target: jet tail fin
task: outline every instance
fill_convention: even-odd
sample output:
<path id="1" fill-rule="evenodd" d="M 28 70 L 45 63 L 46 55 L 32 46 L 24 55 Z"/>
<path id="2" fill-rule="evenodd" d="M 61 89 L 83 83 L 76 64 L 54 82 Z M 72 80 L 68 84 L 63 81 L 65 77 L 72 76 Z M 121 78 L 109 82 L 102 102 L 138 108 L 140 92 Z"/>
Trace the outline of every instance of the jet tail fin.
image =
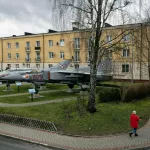
<path id="1" fill-rule="evenodd" d="M 70 64 L 71 62 L 71 60 L 65 60 L 52 67 L 51 68 L 51 69 L 55 69 L 66 70 Z"/>
<path id="2" fill-rule="evenodd" d="M 112 59 L 110 58 L 104 58 L 99 64 L 97 70 L 97 72 L 102 73 L 109 73 L 109 75 L 112 71 Z"/>

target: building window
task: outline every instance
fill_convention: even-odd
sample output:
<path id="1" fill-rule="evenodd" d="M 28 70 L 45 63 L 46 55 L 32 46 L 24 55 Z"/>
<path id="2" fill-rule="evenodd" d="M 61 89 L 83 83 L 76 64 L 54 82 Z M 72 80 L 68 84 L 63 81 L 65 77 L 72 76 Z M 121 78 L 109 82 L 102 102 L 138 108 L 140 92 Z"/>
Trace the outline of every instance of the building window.
<path id="1" fill-rule="evenodd" d="M 30 64 L 26 64 L 27 68 L 30 68 Z"/>
<path id="2" fill-rule="evenodd" d="M 36 64 L 36 68 L 40 68 L 40 64 Z"/>
<path id="3" fill-rule="evenodd" d="M 108 50 L 108 57 L 111 58 L 112 58 L 112 50 Z"/>
<path id="4" fill-rule="evenodd" d="M 40 53 L 38 51 L 36 54 L 36 60 L 39 61 L 40 59 Z"/>
<path id="5" fill-rule="evenodd" d="M 26 53 L 26 61 L 30 61 L 30 53 Z"/>
<path id="6" fill-rule="evenodd" d="M 48 64 L 49 69 L 50 68 L 54 66 L 52 64 Z"/>
<path id="7" fill-rule="evenodd" d="M 88 51 L 87 56 L 87 61 L 90 61 L 91 53 L 91 51 Z"/>
<path id="8" fill-rule="evenodd" d="M 112 41 L 112 35 L 107 35 L 106 37 L 106 41 L 107 43 L 111 43 Z"/>
<path id="9" fill-rule="evenodd" d="M 48 43 L 50 48 L 51 47 L 53 46 L 53 41 L 51 40 L 50 39 Z"/>
<path id="10" fill-rule="evenodd" d="M 19 53 L 16 53 L 16 59 L 19 59 L 20 58 Z"/>
<path id="11" fill-rule="evenodd" d="M 19 44 L 20 43 L 16 42 L 16 49 L 19 49 Z"/>
<path id="12" fill-rule="evenodd" d="M 11 49 L 11 43 L 7 43 L 7 48 L 10 49 Z"/>
<path id="13" fill-rule="evenodd" d="M 8 53 L 8 59 L 11 59 L 11 53 Z"/>
<path id="14" fill-rule="evenodd" d="M 75 64 L 75 69 L 78 69 L 79 68 L 79 64 Z"/>
<path id="15" fill-rule="evenodd" d="M 91 46 L 92 42 L 90 37 L 88 40 L 88 49 L 91 49 Z"/>
<path id="16" fill-rule="evenodd" d="M 128 49 L 123 49 L 123 54 L 122 52 L 123 57 L 128 57 L 130 54 L 130 50 Z"/>
<path id="17" fill-rule="evenodd" d="M 7 64 L 6 70 L 7 70 L 11 68 L 11 64 Z"/>
<path id="18" fill-rule="evenodd" d="M 26 45 L 27 50 L 30 50 L 30 42 L 28 41 L 27 40 Z"/>
<path id="19" fill-rule="evenodd" d="M 49 52 L 49 58 L 53 58 L 54 56 L 53 52 Z"/>
<path id="20" fill-rule="evenodd" d="M 75 38 L 74 41 L 74 48 L 76 49 L 80 49 L 80 38 Z"/>
<path id="21" fill-rule="evenodd" d="M 19 68 L 19 64 L 16 64 L 16 68 Z"/>
<path id="22" fill-rule="evenodd" d="M 122 71 L 123 73 L 128 72 L 129 72 L 129 64 L 123 64 L 122 67 Z"/>
<path id="23" fill-rule="evenodd" d="M 60 39 L 60 46 L 64 46 L 64 39 Z"/>
<path id="24" fill-rule="evenodd" d="M 130 41 L 130 34 L 126 34 L 128 35 L 123 36 L 123 41 L 128 42 Z"/>
<path id="25" fill-rule="evenodd" d="M 75 61 L 79 61 L 79 51 L 75 51 L 74 60 Z"/>
<path id="26" fill-rule="evenodd" d="M 36 41 L 36 47 L 40 47 L 40 41 Z"/>
<path id="27" fill-rule="evenodd" d="M 64 52 L 60 52 L 60 58 L 63 59 L 64 59 Z"/>

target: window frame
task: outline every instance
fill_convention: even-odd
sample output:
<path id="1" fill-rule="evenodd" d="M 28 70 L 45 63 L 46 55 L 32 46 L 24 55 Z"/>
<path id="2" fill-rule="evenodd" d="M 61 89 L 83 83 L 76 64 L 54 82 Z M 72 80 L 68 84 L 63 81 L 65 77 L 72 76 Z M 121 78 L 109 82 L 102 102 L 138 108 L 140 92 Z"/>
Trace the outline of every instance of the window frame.
<path id="1" fill-rule="evenodd" d="M 16 42 L 15 44 L 15 48 L 18 49 L 19 49 L 19 42 Z"/>
<path id="2" fill-rule="evenodd" d="M 7 55 L 7 59 L 11 59 L 11 53 L 9 53 Z M 9 55 L 10 54 L 10 57 L 8 57 Z"/>
<path id="3" fill-rule="evenodd" d="M 80 38 L 74 38 L 74 49 L 80 49 Z"/>
<path id="4" fill-rule="evenodd" d="M 130 72 L 129 65 L 130 64 L 122 64 L 122 73 L 129 73 Z"/>
<path id="5" fill-rule="evenodd" d="M 30 48 L 30 42 L 31 41 L 26 41 L 26 48 Z M 29 44 L 27 44 L 28 42 Z"/>
<path id="6" fill-rule="evenodd" d="M 125 57 L 129 57 L 130 55 L 130 49 L 128 48 L 123 48 L 122 51 L 122 56 Z M 125 55 L 124 56 L 124 54 L 125 54 Z"/>
<path id="7" fill-rule="evenodd" d="M 20 59 L 20 55 L 19 53 L 16 53 L 16 59 Z M 17 54 L 18 54 L 19 57 L 17 57 Z"/>
<path id="8" fill-rule="evenodd" d="M 40 47 L 40 41 L 36 41 L 36 47 Z"/>
<path id="9" fill-rule="evenodd" d="M 49 47 L 53 47 L 53 40 L 48 40 L 48 45 Z M 51 44 L 50 45 L 50 43 L 51 43 Z"/>
<path id="10" fill-rule="evenodd" d="M 54 57 L 54 53 L 53 52 L 49 52 L 49 56 L 48 54 L 49 59 L 53 59 Z"/>
<path id="11" fill-rule="evenodd" d="M 112 35 L 106 35 L 106 42 L 108 43 L 112 43 Z"/>
<path id="12" fill-rule="evenodd" d="M 61 51 L 60 54 L 60 58 L 63 59 L 64 59 L 65 56 L 63 51 Z"/>
<path id="13" fill-rule="evenodd" d="M 64 39 L 60 39 L 60 46 L 65 46 L 65 44 Z"/>
<path id="14" fill-rule="evenodd" d="M 74 60 L 75 62 L 79 62 L 80 60 L 80 51 L 75 51 L 74 54 Z M 77 55 L 76 56 L 76 54 L 77 54 Z"/>
<path id="15" fill-rule="evenodd" d="M 11 49 L 11 43 L 7 43 L 7 49 Z"/>

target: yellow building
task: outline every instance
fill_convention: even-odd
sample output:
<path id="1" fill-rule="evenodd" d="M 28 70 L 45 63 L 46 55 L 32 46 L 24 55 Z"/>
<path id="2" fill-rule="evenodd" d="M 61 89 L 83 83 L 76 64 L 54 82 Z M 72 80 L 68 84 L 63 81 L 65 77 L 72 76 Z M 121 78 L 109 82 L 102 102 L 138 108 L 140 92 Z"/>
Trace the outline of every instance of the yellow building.
<path id="1" fill-rule="evenodd" d="M 20 36 L 5 37 L 0 39 L 0 61 L 1 65 L 0 66 L 1 70 L 4 70 L 7 66 L 11 66 L 11 68 L 49 68 L 52 66 L 65 59 L 70 59 L 74 60 L 75 67 L 80 67 L 89 65 L 90 51 L 89 45 L 88 43 L 90 35 L 88 31 L 84 30 L 75 30 L 60 32 L 56 32 L 52 30 L 49 30 L 49 33 L 33 34 L 25 32 L 25 34 Z M 119 79 L 123 79 L 148 80 L 148 71 L 145 71 L 146 67 L 142 61 L 143 60 L 147 63 L 147 59 L 143 59 L 141 54 L 146 49 L 145 44 L 145 40 L 144 31 L 150 28 L 150 24 L 143 26 L 140 24 L 133 24 L 135 25 L 113 26 L 109 27 L 105 27 L 102 34 L 101 43 L 102 48 L 106 48 L 109 49 L 108 57 L 112 57 L 112 64 L 113 68 L 114 78 Z M 112 45 L 115 43 L 115 46 Z"/>

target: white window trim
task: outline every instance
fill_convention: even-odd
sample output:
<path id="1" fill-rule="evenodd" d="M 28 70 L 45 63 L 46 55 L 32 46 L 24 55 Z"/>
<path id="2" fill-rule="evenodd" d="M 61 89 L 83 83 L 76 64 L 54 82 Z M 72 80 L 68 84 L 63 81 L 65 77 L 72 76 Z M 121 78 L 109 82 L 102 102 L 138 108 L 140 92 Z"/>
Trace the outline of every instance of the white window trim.
<path id="1" fill-rule="evenodd" d="M 60 52 L 60 58 L 63 59 L 65 58 L 65 56 L 64 52 Z M 64 57 L 61 57 L 62 56 Z"/>
<path id="2" fill-rule="evenodd" d="M 20 54 L 19 53 L 16 53 L 16 59 L 20 59 Z M 19 56 L 19 57 L 17 57 L 17 54 L 19 54 L 18 56 Z"/>
<path id="3" fill-rule="evenodd" d="M 128 64 L 122 64 L 122 73 L 129 73 L 130 73 L 130 65 Z M 124 72 L 123 71 L 123 65 L 124 65 L 126 66 L 124 67 L 129 66 L 128 68 L 128 72 L 127 71 L 127 70 L 126 68 Z"/>
<path id="4" fill-rule="evenodd" d="M 19 49 L 19 42 L 16 42 L 15 44 L 15 48 L 18 49 Z M 18 43 L 18 48 L 17 46 Z"/>
<path id="5" fill-rule="evenodd" d="M 123 57 L 129 57 L 130 56 L 130 49 L 128 49 L 124 48 L 123 50 L 122 48 L 122 55 Z M 125 51 L 125 56 L 124 55 L 124 49 Z M 129 56 L 128 54 L 129 53 Z M 129 51 L 129 52 L 128 52 L 128 51 Z"/>
<path id="6" fill-rule="evenodd" d="M 7 43 L 7 49 L 11 49 L 11 44 L 12 43 Z M 9 44 L 10 46 L 10 47 L 8 46 Z"/>
<path id="7" fill-rule="evenodd" d="M 80 49 L 80 38 L 74 38 L 74 48 L 76 49 Z"/>
<path id="8" fill-rule="evenodd" d="M 53 47 L 53 40 L 48 40 L 48 45 L 49 47 Z M 50 41 L 51 41 L 52 42 L 50 42 Z M 51 46 L 50 44 L 51 43 Z"/>
<path id="9" fill-rule="evenodd" d="M 54 53 L 53 52 L 49 52 L 48 57 L 50 58 L 48 59 L 53 59 L 54 57 Z M 50 56 L 50 54 L 51 54 L 51 55 Z M 53 57 L 50 57 L 51 56 Z"/>
<path id="10" fill-rule="evenodd" d="M 65 46 L 65 44 L 64 39 L 60 39 L 60 46 Z"/>
<path id="11" fill-rule="evenodd" d="M 112 35 L 106 35 L 106 42 L 108 43 L 112 43 Z"/>
<path id="12" fill-rule="evenodd" d="M 36 41 L 36 47 L 40 47 L 40 43 L 41 45 L 40 41 Z M 39 42 L 39 46 L 38 44 Z"/>

